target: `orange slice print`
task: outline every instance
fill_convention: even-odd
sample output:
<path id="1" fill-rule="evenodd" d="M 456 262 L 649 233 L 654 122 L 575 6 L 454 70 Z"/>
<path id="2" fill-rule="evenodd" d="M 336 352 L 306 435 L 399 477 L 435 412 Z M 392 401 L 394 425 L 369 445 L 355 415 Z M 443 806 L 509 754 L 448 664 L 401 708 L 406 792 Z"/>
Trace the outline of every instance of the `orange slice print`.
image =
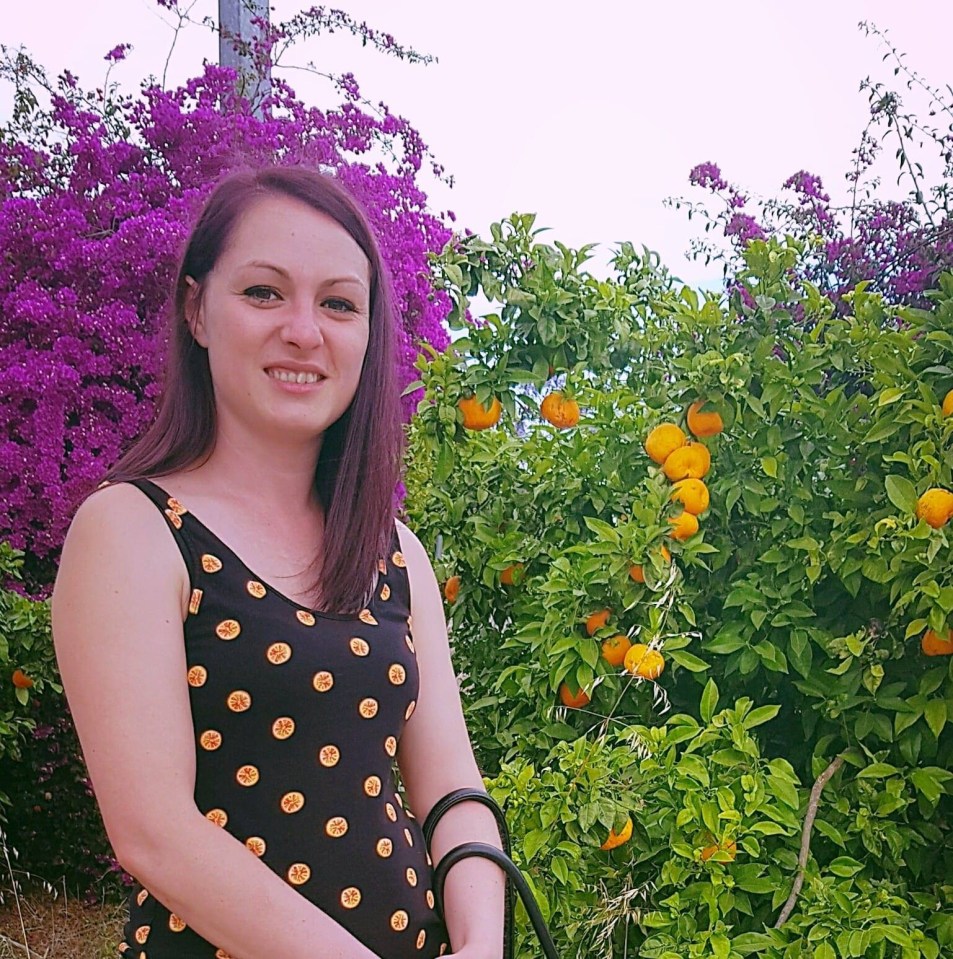
<path id="1" fill-rule="evenodd" d="M 359 637 L 355 637 L 350 640 L 349 645 L 351 650 L 355 655 L 364 657 L 368 655 L 370 651 L 369 644 L 363 639 Z"/>
<path id="2" fill-rule="evenodd" d="M 243 786 L 248 787 L 253 786 L 258 783 L 260 777 L 259 770 L 253 765 L 244 765 L 237 770 L 236 775 L 236 780 Z"/>
<path id="3" fill-rule="evenodd" d="M 149 936 L 151 926 L 145 925 L 139 927 L 135 930 L 134 937 L 137 943 L 141 944 L 145 944 Z"/>
<path id="4" fill-rule="evenodd" d="M 221 570 L 223 565 L 220 559 L 212 554 L 206 554 L 201 555 L 201 564 L 204 572 L 211 574 L 215 573 Z"/>
<path id="5" fill-rule="evenodd" d="M 248 580 L 246 584 L 246 590 L 253 598 L 260 599 L 266 595 L 266 588 L 262 583 L 256 580 Z"/>
<path id="6" fill-rule="evenodd" d="M 136 899 L 137 905 L 141 907 L 145 901 L 148 897 L 148 891 L 143 887 L 137 895 Z"/>
<path id="7" fill-rule="evenodd" d="M 397 804 L 403 809 L 403 801 L 400 795 L 396 793 L 395 792 L 394 798 Z"/>
<path id="8" fill-rule="evenodd" d="M 208 751 L 213 751 L 219 748 L 222 742 L 222 736 L 217 730 L 207 730 L 201 734 L 199 742 L 202 748 Z"/>
<path id="9" fill-rule="evenodd" d="M 266 843 L 261 837 L 253 836 L 245 840 L 245 846 L 257 857 L 262 857 L 266 850 Z"/>
<path id="10" fill-rule="evenodd" d="M 280 717 L 274 721 L 272 728 L 272 733 L 275 738 L 281 740 L 287 739 L 294 733 L 295 727 L 295 721 L 290 717 Z"/>
<path id="11" fill-rule="evenodd" d="M 316 691 L 321 692 L 326 692 L 331 689 L 334 683 L 334 678 L 332 673 L 328 671 L 318 671 L 313 678 L 313 686 Z"/>
<path id="12" fill-rule="evenodd" d="M 336 745 L 328 744 L 321 748 L 319 752 L 319 761 L 321 765 L 329 768 L 335 766 L 339 762 L 341 754 L 339 749 Z"/>
<path id="13" fill-rule="evenodd" d="M 296 615 L 299 622 L 306 626 L 310 627 L 315 625 L 316 620 L 313 614 L 305 610 L 297 610 Z"/>
<path id="14" fill-rule="evenodd" d="M 377 715 L 379 707 L 378 703 L 375 699 L 368 697 L 361 701 L 359 705 L 359 712 L 362 717 L 366 719 L 374 718 Z"/>
<path id="15" fill-rule="evenodd" d="M 383 858 L 387 858 L 390 857 L 393 851 L 393 842 L 388 838 L 380 838 L 376 845 L 376 851 L 379 856 Z"/>
<path id="16" fill-rule="evenodd" d="M 168 922 L 169 928 L 173 932 L 178 933 L 184 931 L 186 928 L 186 923 L 179 917 L 174 914 L 170 914 Z"/>
<path id="17" fill-rule="evenodd" d="M 364 790 L 366 794 L 371 797 L 377 797 L 380 793 L 382 788 L 382 784 L 379 777 L 372 775 L 367 778 L 364 782 Z"/>
<path id="18" fill-rule="evenodd" d="M 204 666 L 196 665 L 189 669 L 187 676 L 188 684 L 193 687 L 200 687 L 204 685 L 207 680 L 208 673 Z"/>
<path id="19" fill-rule="evenodd" d="M 364 608 L 360 613 L 358 617 L 363 623 L 374 626 L 378 625 L 378 622 L 369 609 Z"/>
<path id="20" fill-rule="evenodd" d="M 333 838 L 339 838 L 346 834 L 349 828 L 347 820 L 341 816 L 336 816 L 328 820 L 325 827 L 327 835 Z"/>
<path id="21" fill-rule="evenodd" d="M 406 634 L 405 641 L 409 649 L 413 653 L 415 653 L 415 647 L 413 642 L 410 636 Z"/>
<path id="22" fill-rule="evenodd" d="M 361 900 L 361 891 L 356 887 L 347 887 L 341 892 L 340 901 L 344 908 L 352 909 L 357 907 Z"/>
<path id="23" fill-rule="evenodd" d="M 234 712 L 243 712 L 250 708 L 251 704 L 251 696 L 246 690 L 236 690 L 229 694 L 227 701 L 228 708 Z"/>
<path id="24" fill-rule="evenodd" d="M 289 882 L 294 885 L 301 885 L 307 882 L 311 876 L 311 869 L 306 863 L 295 863 L 290 866 L 287 873 Z"/>
<path id="25" fill-rule="evenodd" d="M 406 563 L 405 559 L 403 555 L 399 550 L 392 555 L 392 561 L 396 567 L 401 568 L 406 568 Z"/>
<path id="26" fill-rule="evenodd" d="M 398 910 L 393 913 L 390 919 L 391 928 L 396 931 L 402 931 L 408 927 L 409 919 L 407 912 L 403 910 Z"/>
<path id="27" fill-rule="evenodd" d="M 266 654 L 267 659 L 273 664 L 278 665 L 285 663 L 291 658 L 292 652 L 291 648 L 287 643 L 281 642 L 277 642 L 268 647 Z"/>
<path id="28" fill-rule="evenodd" d="M 418 882 L 418 878 L 416 872 L 412 867 L 408 867 L 405 874 L 408 884 L 412 887 L 416 887 Z"/>
<path id="29" fill-rule="evenodd" d="M 384 745 L 385 752 L 391 757 L 396 756 L 397 746 L 396 738 L 392 736 L 388 736 L 385 740 Z"/>
<path id="30" fill-rule="evenodd" d="M 296 791 L 292 791 L 285 794 L 282 798 L 280 803 L 282 811 L 288 814 L 298 813 L 305 803 L 305 796 L 300 792 Z"/>
<path id="31" fill-rule="evenodd" d="M 188 608 L 188 612 L 192 615 L 196 615 L 199 611 L 200 606 L 203 594 L 203 590 L 195 587 L 192 591 Z"/>
<path id="32" fill-rule="evenodd" d="M 444 956 L 448 947 L 448 943 L 442 943 L 439 951 L 438 956 Z"/>
<path id="33" fill-rule="evenodd" d="M 426 941 L 426 934 L 425 930 L 421 929 L 418 934 L 416 942 L 416 948 L 419 950 L 423 949 Z"/>
<path id="34" fill-rule="evenodd" d="M 170 509 L 166 509 L 164 512 L 171 525 L 177 529 L 181 529 L 182 525 L 182 521 L 179 515 Z"/>
<path id="35" fill-rule="evenodd" d="M 402 685 L 406 680 L 406 669 L 400 664 L 395 664 L 390 665 L 388 672 L 389 681 L 394 685 Z"/>
<path id="36" fill-rule="evenodd" d="M 412 700 L 409 704 L 406 710 L 404 715 L 405 721 L 410 719 L 415 710 L 416 706 L 416 701 Z"/>
<path id="37" fill-rule="evenodd" d="M 428 889 L 425 897 L 429 908 L 433 909 L 435 905 L 435 900 L 434 895 L 432 891 Z"/>
<path id="38" fill-rule="evenodd" d="M 382 601 L 386 601 L 390 599 L 391 593 L 391 589 L 389 585 L 385 583 L 382 587 L 380 594 L 380 598 Z"/>
<path id="39" fill-rule="evenodd" d="M 405 828 L 404 831 L 405 838 L 409 846 L 413 847 L 414 843 L 412 834 L 408 828 Z"/>
<path id="40" fill-rule="evenodd" d="M 220 948 L 215 951 L 214 959 L 235 959 L 223 949 Z"/>
<path id="41" fill-rule="evenodd" d="M 397 814 L 394 806 L 390 803 L 385 803 L 385 811 L 388 817 L 392 822 L 396 822 L 397 818 Z"/>
<path id="42" fill-rule="evenodd" d="M 223 829 L 227 824 L 228 820 L 228 814 L 222 809 L 216 808 L 208 811 L 205 815 L 206 818 L 216 826 Z"/>
<path id="43" fill-rule="evenodd" d="M 189 511 L 174 497 L 169 497 L 167 501 L 167 505 L 170 510 L 180 516 L 185 514 Z"/>
<path id="44" fill-rule="evenodd" d="M 378 569 L 381 574 L 386 574 L 387 570 L 386 563 L 384 559 L 378 559 Z"/>
<path id="45" fill-rule="evenodd" d="M 239 635 L 241 628 L 237 620 L 231 619 L 227 619 L 220 622 L 216 627 L 215 633 L 220 639 L 228 641 L 235 639 Z"/>

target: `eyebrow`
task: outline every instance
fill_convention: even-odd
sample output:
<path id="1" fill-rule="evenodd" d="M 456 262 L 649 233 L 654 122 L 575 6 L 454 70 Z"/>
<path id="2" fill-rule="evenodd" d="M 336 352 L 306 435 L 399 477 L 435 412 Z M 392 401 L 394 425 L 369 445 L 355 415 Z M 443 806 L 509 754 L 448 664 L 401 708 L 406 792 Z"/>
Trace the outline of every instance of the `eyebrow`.
<path id="1" fill-rule="evenodd" d="M 269 270 L 278 274 L 286 279 L 290 279 L 289 273 L 281 267 L 264 261 L 254 260 L 244 264 L 244 268 L 260 268 Z M 330 279 L 323 285 L 330 286 L 341 284 L 355 284 L 366 290 L 366 283 L 359 277 L 355 275 L 343 275 L 345 276 L 335 277 Z"/>

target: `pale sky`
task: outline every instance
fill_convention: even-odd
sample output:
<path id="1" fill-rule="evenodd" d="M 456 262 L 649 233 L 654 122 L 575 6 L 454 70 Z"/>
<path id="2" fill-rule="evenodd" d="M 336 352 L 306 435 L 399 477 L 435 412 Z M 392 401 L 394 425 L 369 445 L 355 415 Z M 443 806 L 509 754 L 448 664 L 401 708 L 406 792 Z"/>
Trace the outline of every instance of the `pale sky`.
<path id="1" fill-rule="evenodd" d="M 538 213 L 537 224 L 553 228 L 549 236 L 573 246 L 629 240 L 656 249 L 673 272 L 693 284 L 718 280 L 718 268 L 687 261 L 683 255 L 699 227 L 661 202 L 669 195 L 702 196 L 686 184 L 690 168 L 706 159 L 719 163 L 726 177 L 755 192 L 773 195 L 788 175 L 805 168 L 820 175 L 831 194 L 843 196 L 843 176 L 866 120 L 867 98 L 857 90 L 863 76 L 892 80 L 880 43 L 857 30 L 858 21 L 867 19 L 887 30 L 909 65 L 938 87 L 951 81 L 947 40 L 953 33 L 953 5 L 943 0 L 745 0 L 645 2 L 634 0 L 483 0 L 465 3 L 444 0 L 338 0 L 335 5 L 422 52 L 438 56 L 439 63 L 426 67 L 401 63 L 340 33 L 301 44 L 287 62 L 355 73 L 365 95 L 410 119 L 457 183 L 452 190 L 425 179 L 435 209 L 454 209 L 460 225 L 479 231 L 514 211 Z M 23 44 L 53 73 L 68 67 L 88 86 L 100 85 L 106 69 L 102 56 L 117 43 L 130 42 L 136 47 L 112 75 L 131 90 L 147 73 L 161 74 L 172 37 L 171 20 L 152 0 L 21 0 L 4 6 L 0 43 Z M 202 57 L 218 58 L 213 36 L 195 26 L 182 35 L 171 62 L 170 81 L 180 81 L 200 71 Z M 283 74 L 306 102 L 326 106 L 337 102 L 330 86 L 298 70 Z M 272 0 L 276 23 L 308 5 L 295 0 Z M 216 14 L 216 0 L 195 0 L 193 17 Z M 9 115 L 10 92 L 0 84 L 0 119 Z M 895 176 L 888 164 L 884 181 Z"/>

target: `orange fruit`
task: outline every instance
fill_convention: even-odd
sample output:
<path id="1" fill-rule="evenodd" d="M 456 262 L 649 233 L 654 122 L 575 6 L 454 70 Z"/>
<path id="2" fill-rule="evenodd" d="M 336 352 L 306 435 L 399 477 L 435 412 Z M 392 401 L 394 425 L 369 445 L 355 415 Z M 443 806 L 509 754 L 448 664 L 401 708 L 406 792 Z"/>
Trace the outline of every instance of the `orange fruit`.
<path id="1" fill-rule="evenodd" d="M 559 391 L 550 392 L 543 400 L 540 409 L 541 416 L 554 426 L 561 429 L 570 428 L 576 426 L 580 419 L 580 411 L 578 402 Z"/>
<path id="2" fill-rule="evenodd" d="M 444 586 L 443 593 L 446 600 L 449 604 L 454 604 L 458 598 L 460 586 L 460 579 L 459 575 L 454 575 L 449 577 Z"/>
<path id="3" fill-rule="evenodd" d="M 600 629 L 606 626 L 610 613 L 610 609 L 604 609 L 593 613 L 587 618 L 586 625 L 587 634 L 591 637 Z"/>
<path id="4" fill-rule="evenodd" d="M 612 667 L 619 667 L 623 665 L 626 655 L 632 644 L 628 637 L 620 634 L 607 639 L 601 644 L 602 656 Z"/>
<path id="5" fill-rule="evenodd" d="M 924 520 L 929 525 L 934 528 L 939 528 L 945 525 L 953 515 L 953 492 L 940 488 L 931 488 L 922 494 L 918 500 L 916 510 L 917 517 Z"/>
<path id="6" fill-rule="evenodd" d="M 463 415 L 463 427 L 472 430 L 483 430 L 494 426 L 499 422 L 502 412 L 500 400 L 495 396 L 491 398 L 489 407 L 484 407 L 474 395 L 459 399 L 457 404 Z"/>
<path id="7" fill-rule="evenodd" d="M 633 675 L 644 679 L 655 680 L 664 672 L 664 659 L 660 653 L 644 644 L 638 643 L 631 646 L 625 656 L 624 665 L 627 671 Z"/>
<path id="8" fill-rule="evenodd" d="M 628 818 L 621 831 L 617 833 L 611 828 L 607 838 L 600 847 L 603 850 L 611 850 L 626 843 L 631 837 L 633 829 L 633 824 L 631 818 Z"/>
<path id="9" fill-rule="evenodd" d="M 567 683 L 563 682 L 559 688 L 559 694 L 562 704 L 568 708 L 577 709 L 583 708 L 590 702 L 590 698 L 582 688 L 575 694 L 572 693 Z"/>
<path id="10" fill-rule="evenodd" d="M 946 638 L 941 638 L 933 629 L 928 629 L 923 635 L 921 641 L 921 649 L 924 654 L 928 656 L 932 656 L 953 655 L 953 630 L 950 630 Z"/>
<path id="11" fill-rule="evenodd" d="M 735 859 L 737 851 L 737 843 L 733 840 L 723 844 L 715 844 L 707 846 L 701 851 L 700 857 L 702 861 L 706 861 L 720 851 L 727 853 L 731 862 Z"/>
<path id="12" fill-rule="evenodd" d="M 942 414 L 945 416 L 949 416 L 953 415 L 953 388 L 946 395 L 942 403 Z"/>
<path id="13" fill-rule="evenodd" d="M 673 501 L 681 502 L 685 511 L 697 516 L 708 508 L 710 501 L 710 496 L 706 485 L 701 479 L 693 478 L 686 478 L 675 483 L 670 498 Z"/>
<path id="14" fill-rule="evenodd" d="M 723 431 L 724 427 L 722 416 L 716 411 L 712 410 L 701 412 L 707 401 L 703 398 L 691 404 L 688 410 L 686 420 L 689 429 L 694 436 L 700 438 L 711 437 Z"/>
<path id="15" fill-rule="evenodd" d="M 650 458 L 659 465 L 663 464 L 671 453 L 685 444 L 687 437 L 680 427 L 673 423 L 662 423 L 651 430 L 645 441 L 645 449 Z"/>
<path id="16" fill-rule="evenodd" d="M 12 674 L 12 684 L 18 689 L 26 689 L 31 688 L 34 684 L 34 680 L 21 670 L 22 669 L 16 668 Z"/>
<path id="17" fill-rule="evenodd" d="M 668 519 L 668 521 L 673 527 L 671 534 L 673 538 L 682 541 L 686 540 L 699 531 L 699 522 L 696 516 L 687 511 L 683 511 L 676 516 Z"/>
<path id="18" fill-rule="evenodd" d="M 522 581 L 523 576 L 524 564 L 520 563 L 515 563 L 504 569 L 500 574 L 500 581 L 503 585 L 510 586 Z"/>
<path id="19" fill-rule="evenodd" d="M 664 461 L 663 470 L 670 481 L 675 482 L 688 478 L 702 479 L 710 469 L 711 461 L 710 453 L 705 445 L 697 442 L 691 442 L 686 445 L 675 449 Z"/>
<path id="20" fill-rule="evenodd" d="M 632 580 L 638 583 L 644 583 L 644 567 L 640 564 L 633 564 L 629 569 L 629 575 Z M 666 563 L 671 563 L 671 554 L 665 545 L 661 545 L 659 551 Z"/>

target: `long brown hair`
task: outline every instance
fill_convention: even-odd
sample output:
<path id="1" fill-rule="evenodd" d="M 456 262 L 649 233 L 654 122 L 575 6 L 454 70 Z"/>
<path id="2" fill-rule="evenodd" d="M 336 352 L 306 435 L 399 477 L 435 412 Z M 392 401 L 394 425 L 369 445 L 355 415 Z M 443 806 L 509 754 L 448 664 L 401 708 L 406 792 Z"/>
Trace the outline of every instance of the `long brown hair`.
<path id="1" fill-rule="evenodd" d="M 235 171 L 220 181 L 208 198 L 184 250 L 168 315 L 169 328 L 163 387 L 154 423 L 105 475 L 110 482 L 157 477 L 199 464 L 213 451 L 216 434 L 216 410 L 207 353 L 193 338 L 186 321 L 189 276 L 200 285 L 219 259 L 241 214 L 257 199 L 270 195 L 289 196 L 334 219 L 350 234 L 369 260 L 371 281 L 369 339 L 358 387 L 348 410 L 325 431 L 313 485 L 325 513 L 325 536 L 313 563 L 321 569 L 320 582 L 314 584 L 315 608 L 338 613 L 359 611 L 373 588 L 379 557 L 387 555 L 393 532 L 393 495 L 398 480 L 402 434 L 396 373 L 395 320 L 390 285 L 375 238 L 354 198 L 333 178 L 303 167 L 270 167 Z"/>

